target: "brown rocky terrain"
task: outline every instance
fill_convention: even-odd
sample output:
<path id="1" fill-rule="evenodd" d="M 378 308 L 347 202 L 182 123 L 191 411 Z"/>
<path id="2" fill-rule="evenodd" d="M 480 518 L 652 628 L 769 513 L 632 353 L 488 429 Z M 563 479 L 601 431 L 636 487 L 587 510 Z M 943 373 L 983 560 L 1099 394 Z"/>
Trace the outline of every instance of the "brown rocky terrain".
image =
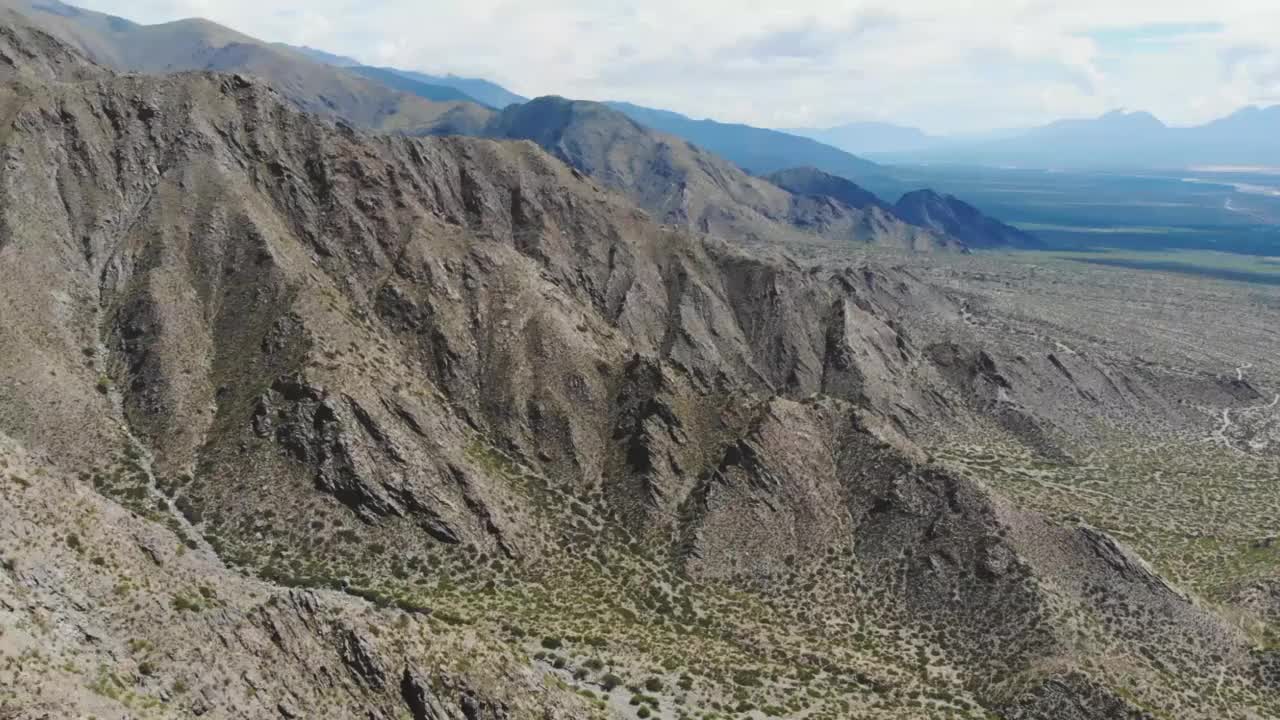
<path id="1" fill-rule="evenodd" d="M 552 100 L 522 107 L 568 113 L 558 122 L 501 120 L 534 142 L 371 134 L 301 112 L 263 81 L 235 74 L 114 75 L 12 13 L 0 34 L 0 488 L 2 717 L 499 717 L 1264 718 L 1277 716 L 1275 647 L 1235 613 L 1259 611 L 1208 601 L 1168 580 L 1102 529 L 1023 507 L 936 453 L 948 437 L 985 435 L 1051 467 L 1069 468 L 1107 432 L 1140 425 L 1150 438 L 1199 433 L 1216 422 L 1201 406 L 1247 411 L 1266 397 L 1244 378 L 1179 371 L 1164 354 L 1084 348 L 1081 331 L 1032 321 L 931 265 L 919 270 L 890 255 L 809 262 L 759 245 L 789 238 L 799 199 L 671 139 L 577 119 L 594 111 Z M 853 208 L 832 200 L 829 224 L 801 248 L 848 246 Z M 722 204 L 681 205 L 681 183 Z M 610 139 L 613 131 L 644 136 L 644 153 Z"/>

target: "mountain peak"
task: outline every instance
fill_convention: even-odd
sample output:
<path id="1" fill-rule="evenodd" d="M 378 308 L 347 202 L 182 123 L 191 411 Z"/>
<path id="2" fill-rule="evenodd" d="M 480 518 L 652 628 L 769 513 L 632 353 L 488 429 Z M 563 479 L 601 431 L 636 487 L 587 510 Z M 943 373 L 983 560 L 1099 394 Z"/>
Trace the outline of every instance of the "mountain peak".
<path id="1" fill-rule="evenodd" d="M 1152 125 L 1162 127 L 1166 125 L 1152 113 L 1145 111 L 1132 111 L 1125 109 L 1115 109 L 1099 117 L 1098 121 L 1110 123 L 1122 123 L 1136 125 Z"/>

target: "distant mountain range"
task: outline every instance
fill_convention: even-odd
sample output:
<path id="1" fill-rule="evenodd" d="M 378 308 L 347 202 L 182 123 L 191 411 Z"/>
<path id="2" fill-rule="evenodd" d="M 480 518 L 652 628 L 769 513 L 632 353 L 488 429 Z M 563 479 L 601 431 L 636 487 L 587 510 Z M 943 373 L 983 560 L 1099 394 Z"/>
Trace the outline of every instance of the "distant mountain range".
<path id="1" fill-rule="evenodd" d="M 479 102 L 474 98 L 453 86 L 428 83 L 415 79 L 395 69 L 357 65 L 344 67 L 347 71 L 370 79 L 392 88 L 434 101 L 443 102 L 452 101 Z"/>
<path id="2" fill-rule="evenodd" d="M 437 75 L 388 67 L 367 66 L 352 58 L 309 47 L 277 44 L 304 54 L 318 62 L 337 67 L 346 68 L 366 76 L 374 76 L 394 83 L 393 75 L 397 75 L 409 81 L 429 87 L 452 89 L 469 99 L 492 108 L 501 109 L 513 104 L 525 103 L 529 98 L 518 95 L 495 83 L 484 79 L 458 76 L 453 74 Z M 414 92 L 411 88 L 406 92 Z"/>
<path id="3" fill-rule="evenodd" d="M 886 153 L 915 151 L 934 146 L 947 140 L 929 135 L 917 128 L 881 122 L 852 122 L 846 124 L 824 128 L 800 128 L 788 129 L 784 132 L 816 140 L 852 153 Z"/>
<path id="4" fill-rule="evenodd" d="M 492 138 L 531 140 L 570 166 L 631 200 L 659 221 L 748 244 L 804 243 L 816 240 L 863 243 L 914 250 L 964 249 L 965 245 L 949 234 L 903 221 L 875 197 L 850 182 L 810 169 L 795 172 L 810 179 L 795 191 L 777 184 L 778 177 L 758 178 L 713 153 L 672 134 L 656 131 L 606 104 L 544 96 L 497 114 L 483 132 Z"/>
<path id="5" fill-rule="evenodd" d="M 500 85 L 484 79 L 464 77 L 451 74 L 441 75 L 434 75 L 408 70 L 392 70 L 396 73 L 417 81 L 455 88 L 481 103 L 494 108 L 501 109 L 510 105 L 528 102 L 527 98 L 512 92 Z"/>
<path id="6" fill-rule="evenodd" d="M 882 174 L 883 170 L 877 164 L 821 142 L 783 132 L 739 124 L 721 123 L 710 119 L 696 120 L 674 112 L 643 107 L 624 102 L 609 102 L 610 106 L 644 125 L 675 135 L 726 158 L 752 173 L 762 175 L 797 166 L 810 166 L 832 174 L 855 180 Z"/>
<path id="7" fill-rule="evenodd" d="M 878 123 L 854 123 L 826 129 L 799 129 L 790 131 L 854 152 L 868 153 L 885 162 L 919 162 L 1035 168 L 1092 169 L 1179 168 L 1208 165 L 1280 166 L 1280 105 L 1267 108 L 1248 107 L 1213 122 L 1193 127 L 1171 127 L 1147 112 L 1114 111 L 1096 118 L 1059 120 L 1040 127 L 994 132 L 977 136 L 957 137 L 930 136 L 917 129 Z"/>
<path id="8" fill-rule="evenodd" d="M 1039 127 L 962 137 L 938 137 L 910 127 L 878 122 L 857 122 L 831 127 L 781 131 L 705 119 L 614 101 L 610 106 L 646 126 L 674 135 L 721 156 L 758 176 L 803 166 L 864 183 L 887 173 L 884 167 L 860 155 L 867 154 L 879 162 L 949 164 L 1036 168 L 1089 169 L 1179 168 L 1209 165 L 1280 166 L 1280 106 L 1246 108 L 1214 122 L 1194 127 L 1169 127 L 1149 113 L 1116 111 L 1097 118 L 1062 120 Z M 415 134 L 474 133 L 484 126 L 493 112 L 528 100 L 489 80 L 365 65 L 353 58 L 314 48 L 263 42 L 206 20 L 192 19 L 145 26 L 120 17 L 86 10 L 54 0 L 2 0 L 36 20 L 54 36 L 104 66 L 134 72 L 206 70 L 249 73 L 266 79 L 286 98 L 306 110 L 371 128 Z"/>

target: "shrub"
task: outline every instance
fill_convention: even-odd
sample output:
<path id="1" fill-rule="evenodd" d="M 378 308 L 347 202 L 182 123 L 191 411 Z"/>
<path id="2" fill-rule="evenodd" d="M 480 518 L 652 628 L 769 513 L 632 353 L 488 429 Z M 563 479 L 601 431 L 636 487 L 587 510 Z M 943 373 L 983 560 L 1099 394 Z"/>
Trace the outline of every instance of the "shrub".
<path id="1" fill-rule="evenodd" d="M 607 691 L 611 691 L 623 684 L 622 678 L 610 672 L 601 678 L 601 686 Z"/>
<path id="2" fill-rule="evenodd" d="M 542 638 L 541 645 L 542 647 L 549 650 L 557 650 L 561 648 L 563 644 L 560 638 L 556 637 L 549 637 L 551 636 Z"/>
<path id="3" fill-rule="evenodd" d="M 190 500 L 186 495 L 181 495 L 174 501 L 174 505 L 185 518 L 193 525 L 199 524 L 202 520 L 202 514 L 198 509 L 194 507 Z"/>

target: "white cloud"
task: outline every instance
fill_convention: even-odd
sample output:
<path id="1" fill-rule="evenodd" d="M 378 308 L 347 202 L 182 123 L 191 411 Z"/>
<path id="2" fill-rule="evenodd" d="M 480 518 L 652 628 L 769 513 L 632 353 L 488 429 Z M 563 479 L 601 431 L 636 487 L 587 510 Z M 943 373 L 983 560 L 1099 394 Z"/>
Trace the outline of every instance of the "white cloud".
<path id="1" fill-rule="evenodd" d="M 917 125 L 933 131 L 961 131 L 1032 124 L 1066 116 L 1094 115 L 1116 107 L 1145 109 L 1176 125 L 1205 121 L 1251 103 L 1280 104 L 1280 3 L 1275 0 L 1008 0 L 917 0 L 892 3 L 826 0 L 725 0 L 622 2 L 618 0 L 464 0 L 275 0 L 80 0 L 85 6 L 148 23 L 200 15 L 264 39 L 306 44 L 378 64 L 488 77 L 526 95 L 554 94 L 593 99 L 622 99 L 699 116 L 770 126 L 832 124 L 855 119 L 878 119 Z"/>

